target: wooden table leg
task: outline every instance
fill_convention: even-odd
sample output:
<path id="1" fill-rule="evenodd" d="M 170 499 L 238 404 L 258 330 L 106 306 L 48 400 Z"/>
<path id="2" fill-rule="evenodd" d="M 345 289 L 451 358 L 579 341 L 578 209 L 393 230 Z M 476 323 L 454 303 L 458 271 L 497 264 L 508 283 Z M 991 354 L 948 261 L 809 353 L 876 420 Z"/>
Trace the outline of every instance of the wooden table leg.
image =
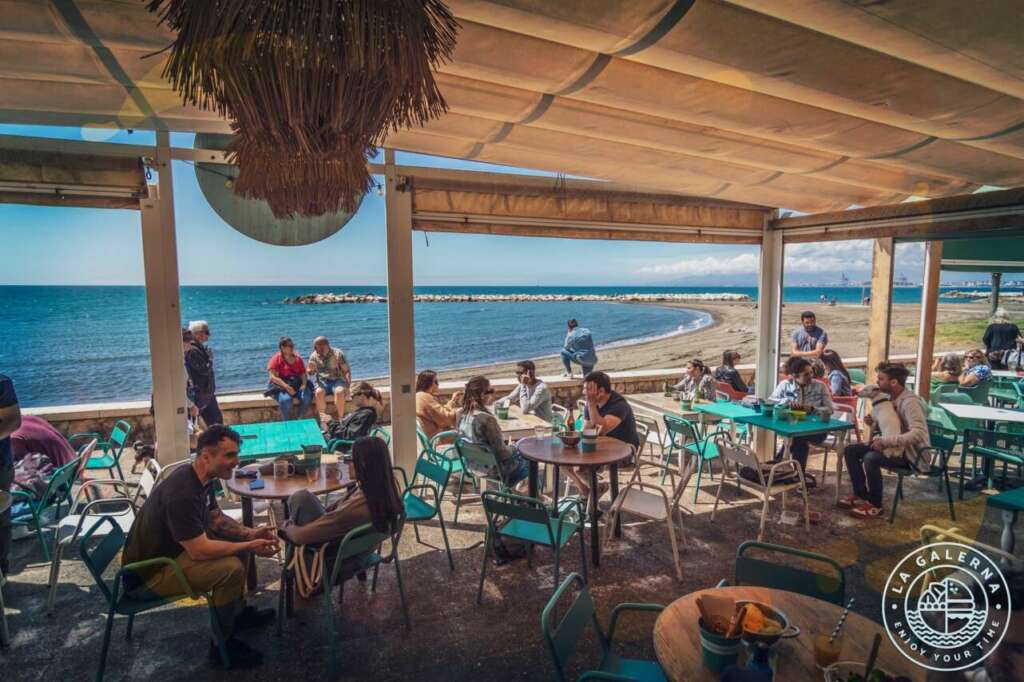
<path id="1" fill-rule="evenodd" d="M 536 498 L 538 494 L 538 463 L 533 460 L 529 460 L 528 489 L 528 495 L 532 498 Z"/>
<path id="2" fill-rule="evenodd" d="M 618 465 L 614 463 L 610 465 L 610 486 L 611 498 L 613 502 L 617 499 L 619 493 L 618 474 Z M 621 537 L 621 514 L 616 514 L 615 518 L 614 537 L 618 538 Z"/>
<path id="3" fill-rule="evenodd" d="M 254 518 L 252 498 L 245 496 L 241 496 L 242 516 L 242 521 L 243 525 L 249 528 L 254 528 Z M 257 585 L 257 574 L 255 562 L 255 556 L 250 552 L 248 554 L 247 577 L 247 586 L 250 591 L 255 590 Z"/>
<path id="4" fill-rule="evenodd" d="M 590 467 L 591 501 L 591 530 L 592 562 L 593 566 L 598 567 L 600 562 L 600 545 L 598 523 L 598 474 L 597 467 Z"/>

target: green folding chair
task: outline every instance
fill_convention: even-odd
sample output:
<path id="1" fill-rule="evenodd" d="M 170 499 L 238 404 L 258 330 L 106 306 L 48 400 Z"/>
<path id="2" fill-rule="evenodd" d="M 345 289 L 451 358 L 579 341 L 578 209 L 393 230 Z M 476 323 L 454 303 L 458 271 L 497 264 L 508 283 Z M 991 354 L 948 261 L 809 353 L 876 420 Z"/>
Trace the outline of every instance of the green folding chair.
<path id="1" fill-rule="evenodd" d="M 694 456 L 698 459 L 696 468 L 697 476 L 695 487 L 694 500 L 696 504 L 699 495 L 701 479 L 705 463 L 707 464 L 708 474 L 713 482 L 714 478 L 711 461 L 720 456 L 716 438 L 722 436 L 732 438 L 728 431 L 721 429 L 715 431 L 707 436 L 701 437 L 697 426 L 692 422 L 684 418 L 665 414 L 664 418 L 669 442 L 669 446 L 663 457 L 663 465 L 668 465 L 674 452 L 678 449 L 680 459 L 687 455 Z M 667 474 L 663 474 L 662 481 L 663 485 Z"/>
<path id="2" fill-rule="evenodd" d="M 231 666 L 223 635 L 212 601 L 205 594 L 197 593 L 191 588 L 180 567 L 172 558 L 160 557 L 123 565 L 109 585 L 102 575 L 124 547 L 127 535 L 111 517 L 102 517 L 83 535 L 80 547 L 81 557 L 108 604 L 107 620 L 101 647 L 100 659 L 96 677 L 97 682 L 101 682 L 104 675 L 115 614 L 127 616 L 126 640 L 131 640 L 135 615 L 161 607 L 169 603 L 188 598 L 197 599 L 201 596 L 207 597 L 212 633 L 220 651 L 221 659 L 225 669 Z M 172 595 L 142 598 L 129 594 L 124 584 L 125 577 L 142 569 L 163 565 L 170 566 L 178 579 L 181 591 Z M 97 543 L 92 543 L 93 535 L 103 535 Z"/>
<path id="3" fill-rule="evenodd" d="M 866 384 L 866 373 L 864 369 L 856 368 L 848 368 L 848 372 L 851 384 Z"/>
<path id="4" fill-rule="evenodd" d="M 507 492 L 487 490 L 481 496 L 487 523 L 484 555 L 476 603 L 481 603 L 487 565 L 492 553 L 495 540 L 501 538 L 526 543 L 528 547 L 528 563 L 532 568 L 532 551 L 534 546 L 550 547 L 554 555 L 554 583 L 559 583 L 561 552 L 574 535 L 578 535 L 584 582 L 587 575 L 584 535 L 584 502 L 577 497 L 563 498 L 555 511 L 548 507 L 540 500 Z"/>
<path id="5" fill-rule="evenodd" d="M 444 465 L 425 458 L 419 458 L 416 463 L 411 486 L 403 468 L 393 467 L 401 476 L 404 485 L 403 500 L 407 521 L 412 523 L 416 540 L 419 544 L 426 544 L 421 540 L 418 530 L 418 523 L 437 518 L 440 526 L 450 567 L 454 571 L 454 565 L 441 509 L 442 497 L 451 475 L 450 466 L 445 459 Z M 430 493 L 429 498 L 419 492 Z M 423 480 L 422 484 L 416 481 Z"/>
<path id="6" fill-rule="evenodd" d="M 76 458 L 56 470 L 48 481 L 46 491 L 40 497 L 27 490 L 20 489 L 11 491 L 12 503 L 10 510 L 12 524 L 30 527 L 34 530 L 46 561 L 50 561 L 50 554 L 43 532 L 43 517 L 48 510 L 54 509 L 54 520 L 60 520 L 62 505 L 67 501 L 69 510 L 71 505 L 71 492 L 79 471 L 80 459 Z"/>
<path id="7" fill-rule="evenodd" d="M 71 434 L 67 439 L 73 446 L 75 441 L 82 438 L 98 440 L 96 446 L 100 453 L 95 451 L 85 464 L 85 470 L 106 470 L 112 478 L 115 468 L 120 479 L 125 479 L 120 463 L 120 459 L 133 428 L 126 420 L 119 420 L 115 424 L 108 439 L 103 440 L 102 435 L 97 432 L 87 432 Z"/>
<path id="8" fill-rule="evenodd" d="M 746 540 L 737 549 L 735 561 L 735 584 L 759 586 L 784 590 L 816 598 L 838 605 L 845 605 L 845 575 L 842 567 L 830 557 L 785 546 Z M 748 550 L 757 550 L 800 558 L 830 569 L 824 573 L 764 559 L 746 556 Z M 729 585 L 726 580 L 719 582 L 719 587 Z"/>
<path id="9" fill-rule="evenodd" d="M 883 462 L 882 467 L 898 476 L 897 486 L 893 496 L 893 502 L 889 522 L 893 524 L 899 502 L 903 497 L 903 479 L 907 476 L 915 477 L 936 478 L 939 482 L 939 490 L 945 484 L 947 499 L 951 520 L 956 520 L 948 474 L 948 463 L 949 451 L 936 447 L 929 447 L 922 450 L 922 456 L 930 455 L 931 463 L 927 472 L 920 472 L 903 462 L 897 463 Z"/>
<path id="10" fill-rule="evenodd" d="M 470 478 L 477 492 L 482 491 L 481 482 L 489 482 L 494 483 L 498 490 L 503 491 L 507 489 L 500 477 L 488 476 L 476 472 L 469 465 L 474 464 L 479 471 L 498 471 L 499 468 L 495 454 L 488 448 L 471 442 L 460 436 L 455 439 L 455 450 L 462 466 L 462 474 Z M 458 519 L 463 492 L 463 478 L 460 474 L 460 483 L 456 495 L 456 511 L 454 517 L 454 523 L 458 523 Z"/>
<path id="11" fill-rule="evenodd" d="M 641 603 L 625 603 L 614 606 L 606 633 L 597 617 L 594 604 L 584 579 L 578 573 L 571 573 L 557 589 L 543 610 L 541 618 L 541 630 L 550 653 L 558 682 L 566 682 L 566 670 L 575 656 L 579 640 L 589 625 L 592 625 L 601 648 L 601 656 L 596 669 L 584 673 L 578 680 L 612 680 L 654 682 L 667 679 L 657 661 L 625 658 L 613 653 L 614 637 L 619 617 L 626 612 L 660 613 L 665 607 L 659 604 Z M 558 604 L 574 585 L 577 591 L 575 599 L 557 625 L 552 624 Z"/>
<path id="12" fill-rule="evenodd" d="M 456 451 L 454 441 L 458 436 L 458 432 L 452 430 L 439 432 L 430 438 L 417 426 L 417 433 L 421 446 L 420 457 L 429 459 L 436 464 L 448 467 L 452 476 L 458 475 L 458 484 L 461 491 L 466 476 L 462 460 Z M 446 489 L 442 488 L 440 492 L 444 496 Z"/>
<path id="13" fill-rule="evenodd" d="M 1018 394 L 1017 386 L 1023 381 L 1014 377 L 993 377 L 989 393 L 989 397 L 993 404 L 997 406 L 1012 408 L 1017 406 Z"/>

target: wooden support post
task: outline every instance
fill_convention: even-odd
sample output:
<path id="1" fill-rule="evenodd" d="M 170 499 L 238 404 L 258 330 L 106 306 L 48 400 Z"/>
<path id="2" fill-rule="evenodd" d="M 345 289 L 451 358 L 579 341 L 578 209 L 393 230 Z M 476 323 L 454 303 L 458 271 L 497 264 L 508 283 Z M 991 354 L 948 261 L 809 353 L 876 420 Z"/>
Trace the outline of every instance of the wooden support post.
<path id="1" fill-rule="evenodd" d="M 152 389 L 158 462 L 167 463 L 189 456 L 189 442 L 186 425 L 185 373 L 181 337 L 181 321 L 172 173 L 168 132 L 157 132 L 156 164 L 159 177 L 157 188 L 151 188 L 150 196 L 141 201 L 143 251 L 152 374 Z"/>
<path id="2" fill-rule="evenodd" d="M 781 231 L 768 229 L 768 221 L 775 216 L 766 216 L 760 255 L 758 290 L 758 331 L 755 384 L 757 396 L 763 399 L 771 394 L 776 384 L 780 359 L 780 338 L 784 248 Z M 756 451 L 762 459 L 770 458 L 774 453 L 774 433 L 758 428 L 755 443 Z"/>
<path id="3" fill-rule="evenodd" d="M 396 170 L 393 150 L 387 149 L 385 154 L 386 243 L 387 247 L 387 295 L 388 299 L 390 399 L 393 459 L 396 466 L 402 466 L 411 477 L 416 462 L 418 451 L 415 416 L 415 395 L 413 388 L 415 373 L 415 339 L 413 293 L 412 222 L 412 197 Z"/>
<path id="4" fill-rule="evenodd" d="M 990 295 L 991 305 L 990 316 L 994 316 L 999 306 L 1001 279 L 1001 273 L 997 272 L 993 272 L 991 275 L 991 297 Z"/>
<path id="5" fill-rule="evenodd" d="M 926 400 L 930 399 L 930 383 L 934 350 L 934 342 L 939 294 L 943 241 L 935 240 L 926 243 L 924 271 L 922 282 L 922 293 L 917 355 L 916 382 L 915 388 L 918 395 Z"/>
<path id="6" fill-rule="evenodd" d="M 874 239 L 872 269 L 870 310 L 866 374 L 870 383 L 874 374 L 874 367 L 889 356 L 892 291 L 894 268 L 894 239 L 890 237 Z"/>

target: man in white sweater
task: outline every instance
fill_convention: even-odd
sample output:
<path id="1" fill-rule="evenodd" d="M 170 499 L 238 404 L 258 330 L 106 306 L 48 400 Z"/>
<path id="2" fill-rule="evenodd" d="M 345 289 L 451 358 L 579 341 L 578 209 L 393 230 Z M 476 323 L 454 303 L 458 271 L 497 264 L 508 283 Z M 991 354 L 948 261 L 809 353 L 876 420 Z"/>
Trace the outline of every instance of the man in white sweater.
<path id="1" fill-rule="evenodd" d="M 846 446 L 843 454 L 853 489 L 853 494 L 840 499 L 840 505 L 851 509 L 850 514 L 859 518 L 875 518 L 881 514 L 883 491 L 882 467 L 886 465 L 905 465 L 908 457 L 915 455 L 922 449 L 930 446 L 925 410 L 922 400 L 905 386 L 909 372 L 905 366 L 886 362 L 877 369 L 877 382 L 879 390 L 890 395 L 892 404 L 899 418 L 901 427 L 899 435 L 881 436 L 876 425 L 869 414 L 863 420 L 873 428 L 870 443 L 854 443 Z M 887 457 L 883 451 L 888 448 L 897 448 L 901 453 L 895 457 Z"/>

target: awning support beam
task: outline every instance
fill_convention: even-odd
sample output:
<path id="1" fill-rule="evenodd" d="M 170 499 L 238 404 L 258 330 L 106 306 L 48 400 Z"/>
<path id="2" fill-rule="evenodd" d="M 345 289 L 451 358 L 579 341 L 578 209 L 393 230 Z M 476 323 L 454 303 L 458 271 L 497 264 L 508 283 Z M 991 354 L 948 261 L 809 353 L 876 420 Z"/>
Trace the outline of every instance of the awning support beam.
<path id="1" fill-rule="evenodd" d="M 925 257 L 917 354 L 916 381 L 916 393 L 927 401 L 930 397 L 930 383 L 934 351 L 935 329 L 937 314 L 943 245 L 943 241 L 932 241 L 925 244 Z"/>
<path id="2" fill-rule="evenodd" d="M 158 461 L 164 464 L 189 457 L 189 443 L 186 424 L 186 394 L 183 349 L 181 338 L 181 319 L 171 157 L 168 132 L 157 132 L 156 168 L 159 174 L 157 191 L 141 201 L 142 237 L 152 374 L 152 388 Z"/>
<path id="3" fill-rule="evenodd" d="M 888 358 L 889 352 L 893 277 L 894 275 L 894 238 L 889 237 L 874 240 L 872 266 L 871 292 L 866 374 L 869 378 L 873 376 L 874 367 Z"/>
<path id="4" fill-rule="evenodd" d="M 784 252 L 784 246 L 781 232 L 767 228 L 770 216 L 766 216 L 760 252 L 760 262 L 758 286 L 758 330 L 756 364 L 756 395 L 763 400 L 771 395 L 779 369 L 780 354 L 781 310 Z M 770 457 L 770 453 L 774 453 L 774 434 L 764 429 L 757 429 L 756 451 L 764 457 Z"/>

